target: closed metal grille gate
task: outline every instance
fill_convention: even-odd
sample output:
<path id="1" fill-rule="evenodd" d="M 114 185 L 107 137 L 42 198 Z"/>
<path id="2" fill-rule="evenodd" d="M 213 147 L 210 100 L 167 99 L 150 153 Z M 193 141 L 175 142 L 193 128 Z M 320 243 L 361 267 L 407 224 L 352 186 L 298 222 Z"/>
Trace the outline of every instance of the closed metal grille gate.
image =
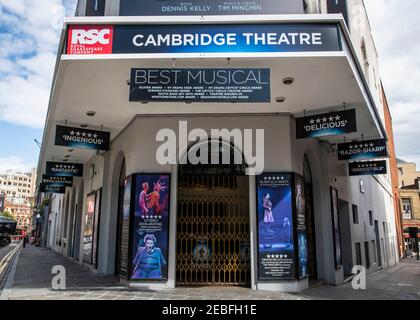
<path id="1" fill-rule="evenodd" d="M 178 285 L 221 285 L 244 286 L 250 284 L 250 253 L 248 177 L 240 176 L 180 176 L 178 191 L 177 235 L 176 279 Z"/>

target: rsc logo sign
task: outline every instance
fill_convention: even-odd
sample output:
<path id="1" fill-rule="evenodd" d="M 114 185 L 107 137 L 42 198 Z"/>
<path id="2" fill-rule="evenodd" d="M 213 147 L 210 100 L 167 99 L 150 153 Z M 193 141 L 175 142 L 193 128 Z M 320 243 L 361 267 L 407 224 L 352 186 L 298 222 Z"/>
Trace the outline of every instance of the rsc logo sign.
<path id="1" fill-rule="evenodd" d="M 110 44 L 111 29 L 101 29 L 103 30 L 97 29 L 84 30 L 82 29 L 75 29 L 73 30 L 72 31 L 72 39 L 71 44 L 76 44 L 89 45 L 98 44 L 106 45 Z"/>

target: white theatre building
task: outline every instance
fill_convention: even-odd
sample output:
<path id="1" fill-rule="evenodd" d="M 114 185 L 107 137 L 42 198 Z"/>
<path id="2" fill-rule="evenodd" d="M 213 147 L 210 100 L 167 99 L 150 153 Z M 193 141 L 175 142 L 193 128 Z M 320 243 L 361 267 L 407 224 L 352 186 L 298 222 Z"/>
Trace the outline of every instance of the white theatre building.
<path id="1" fill-rule="evenodd" d="M 349 161 L 338 160 L 337 144 L 349 142 L 364 146 L 368 140 L 387 139 L 377 54 L 362 0 L 334 1 L 321 0 L 289 1 L 252 0 L 244 1 L 194 1 L 194 5 L 178 0 L 107 0 L 99 1 L 79 0 L 76 15 L 65 19 L 54 76 L 37 175 L 39 187 L 45 175 L 74 170 L 74 164 L 83 165 L 83 173 L 75 174 L 70 185 L 52 192 L 39 192 L 39 200 L 50 199 L 43 217 L 44 245 L 91 268 L 94 273 L 120 275 L 123 282 L 131 286 L 168 288 L 197 285 L 244 286 L 257 290 L 299 292 L 320 281 L 332 285 L 342 284 L 352 273 L 353 266 L 364 265 L 369 273 L 394 264 L 399 260 L 393 198 L 388 167 L 387 173 L 349 176 Z M 194 160 L 215 158 L 227 154 L 227 160 L 240 159 L 242 163 L 203 164 Z M 328 132 L 318 136 L 300 137 L 301 130 Z M 347 132 L 332 129 L 345 125 L 348 120 L 357 126 Z M 234 140 L 214 134 L 226 128 Z M 354 114 L 354 119 L 342 119 L 349 112 Z M 106 145 L 107 136 L 103 132 L 110 134 L 110 145 Z M 50 165 L 56 165 L 59 171 L 51 171 Z"/>

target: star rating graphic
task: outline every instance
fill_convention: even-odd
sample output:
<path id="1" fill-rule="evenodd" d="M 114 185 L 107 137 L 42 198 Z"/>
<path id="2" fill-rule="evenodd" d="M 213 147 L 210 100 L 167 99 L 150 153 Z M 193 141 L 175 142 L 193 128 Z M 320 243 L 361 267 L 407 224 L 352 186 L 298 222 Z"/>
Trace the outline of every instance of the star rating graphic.
<path id="1" fill-rule="evenodd" d="M 342 118 L 338 115 L 336 116 L 330 116 L 328 117 L 324 116 L 323 118 L 319 118 L 313 119 L 315 118 L 310 119 L 309 123 L 312 125 L 316 123 L 316 124 L 320 124 L 321 122 L 326 123 L 327 121 L 332 122 L 335 120 L 336 121 L 338 121 Z"/>
<path id="2" fill-rule="evenodd" d="M 287 254 L 267 254 L 267 258 L 278 259 L 283 259 L 287 258 Z"/>
<path id="3" fill-rule="evenodd" d="M 150 219 L 148 218 L 153 219 L 162 219 L 162 215 L 141 215 L 141 218 L 144 219 Z"/>

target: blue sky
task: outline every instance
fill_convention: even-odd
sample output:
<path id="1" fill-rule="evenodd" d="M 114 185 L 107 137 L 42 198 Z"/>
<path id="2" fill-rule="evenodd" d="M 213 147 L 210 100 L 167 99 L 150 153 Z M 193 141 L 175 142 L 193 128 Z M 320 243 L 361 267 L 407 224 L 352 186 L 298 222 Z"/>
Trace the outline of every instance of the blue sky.
<path id="1" fill-rule="evenodd" d="M 37 166 L 38 148 L 33 139 L 41 140 L 50 90 L 52 76 L 63 17 L 74 15 L 76 0 L 0 0 L 0 154 L 0 172 L 8 169 L 23 170 Z M 397 155 L 407 161 L 417 162 L 420 169 L 420 143 L 417 138 L 420 134 L 420 91 L 418 87 L 420 80 L 420 41 L 415 40 L 419 38 L 420 28 L 418 21 L 418 0 L 367 0 L 366 4 L 380 60 L 381 74 L 392 114 Z"/>

